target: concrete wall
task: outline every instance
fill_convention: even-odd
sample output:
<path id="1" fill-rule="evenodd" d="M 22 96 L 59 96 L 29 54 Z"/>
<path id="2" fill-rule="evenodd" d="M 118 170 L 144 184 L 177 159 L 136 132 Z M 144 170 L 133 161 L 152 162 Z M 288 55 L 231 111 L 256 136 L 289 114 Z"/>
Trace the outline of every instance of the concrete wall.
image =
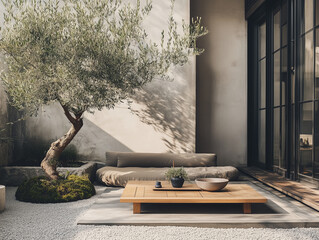
<path id="1" fill-rule="evenodd" d="M 5 94 L 0 80 L 0 130 L 6 126 L 3 125 L 7 122 L 8 118 L 7 111 L 7 106 Z M 0 166 L 2 166 L 7 165 L 8 161 L 8 148 L 7 150 L 8 145 L 7 143 L 2 140 L 1 141 L 1 137 L 5 137 L 3 136 L 7 135 L 2 132 L 0 132 Z M 3 60 L 0 54 L 0 62 L 3 61 Z M 0 16 L 0 24 L 2 21 L 2 16 Z M 2 7 L 2 3 L 0 1 L 0 8 Z M 0 66 L 0 72 L 1 70 L 1 64 Z"/>
<path id="2" fill-rule="evenodd" d="M 196 107 L 197 115 L 196 126 L 196 148 L 197 152 L 215 152 L 218 157 L 218 165 L 231 165 L 238 166 L 247 162 L 247 55 L 247 25 L 245 18 L 244 0 L 200 0 L 202 1 L 191 0 L 191 16 L 202 16 L 203 25 L 208 26 L 209 34 L 199 41 L 199 46 L 206 49 L 205 53 L 197 58 L 196 76 L 197 82 L 197 103 Z"/>
<path id="3" fill-rule="evenodd" d="M 133 99 L 132 112 L 125 104 L 119 105 L 113 110 L 107 110 L 97 111 L 93 114 L 85 113 L 84 126 L 72 142 L 76 147 L 80 155 L 89 160 L 103 160 L 106 151 L 141 152 L 195 152 L 195 146 L 195 58 L 186 66 L 175 69 L 171 74 L 174 78 L 173 82 L 161 80 L 156 80 L 145 87 L 143 91 L 139 92 Z M 68 129 L 70 125 L 63 113 L 61 107 L 57 105 L 53 105 L 42 109 L 37 117 L 29 118 L 26 123 L 26 141 L 41 142 L 45 142 L 53 140 L 63 135 Z M 146 20 L 146 27 L 153 39 L 160 40 L 161 30 L 166 29 L 170 7 L 170 0 L 153 1 L 153 9 L 151 14 Z M 180 24 L 182 18 L 189 22 L 190 8 L 189 0 L 178 0 L 175 4 L 175 10 L 174 15 Z"/>
<path id="4" fill-rule="evenodd" d="M 0 167 L 8 165 L 10 152 L 10 143 L 7 143 L 9 142 L 4 139 L 8 137 L 8 132 L 6 131 L 1 131 L 7 126 L 5 125 L 8 121 L 8 114 L 7 103 L 5 93 L 1 85 L 1 81 L 0 84 L 0 132 Z"/>
<path id="5" fill-rule="evenodd" d="M 13 108 L 8 105 L 7 98 L 6 94 L 2 85 L 1 80 L 0 81 L 0 140 L 0 167 L 12 164 L 14 160 L 14 156 L 15 150 L 21 149 L 21 147 L 23 136 L 23 131 L 24 123 L 20 121 L 16 123 L 16 120 L 20 118 L 18 112 Z M 5 70 L 4 60 L 4 56 L 0 54 L 0 72 Z M 1 11 L 3 9 L 2 2 L 0 2 L 0 27 L 3 21 L 3 15 Z M 15 124 L 9 126 L 5 123 L 10 122 L 15 122 Z M 5 131 L 1 131 L 1 129 L 5 129 Z"/>

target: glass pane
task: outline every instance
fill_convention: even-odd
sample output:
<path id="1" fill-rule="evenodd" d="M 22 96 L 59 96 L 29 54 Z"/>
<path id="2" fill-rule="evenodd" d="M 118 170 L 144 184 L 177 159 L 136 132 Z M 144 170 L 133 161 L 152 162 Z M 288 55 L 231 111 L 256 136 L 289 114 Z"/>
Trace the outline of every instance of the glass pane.
<path id="1" fill-rule="evenodd" d="M 286 127 L 285 118 L 286 120 L 285 113 L 285 107 L 282 107 L 281 110 L 281 154 L 280 163 L 280 167 L 285 168 L 286 168 L 285 159 L 286 154 L 285 150 L 286 146 L 286 135 L 285 137 L 286 132 L 285 125 Z"/>
<path id="2" fill-rule="evenodd" d="M 263 108 L 267 107 L 266 106 L 266 59 L 264 59 L 259 62 L 259 76 L 260 90 L 259 88 L 260 94 L 259 92 L 260 102 L 259 100 L 260 106 L 258 107 Z"/>
<path id="3" fill-rule="evenodd" d="M 287 47 L 286 47 L 281 50 L 282 52 L 281 58 L 282 56 L 281 65 L 281 88 L 282 96 L 281 94 L 282 100 L 281 105 L 285 105 L 286 89 L 286 85 L 288 77 L 287 68 Z"/>
<path id="4" fill-rule="evenodd" d="M 312 28 L 313 28 L 313 0 L 304 0 L 304 31 L 306 32 Z"/>
<path id="5" fill-rule="evenodd" d="M 273 25 L 274 36 L 273 43 L 274 41 L 274 46 L 273 50 L 275 51 L 280 48 L 280 31 L 281 27 L 280 22 L 280 11 L 279 11 L 274 15 L 273 20 L 274 27 Z"/>
<path id="6" fill-rule="evenodd" d="M 295 134 L 295 105 L 293 104 L 291 108 L 291 129 L 288 131 L 292 131 L 291 134 L 292 138 L 291 153 L 291 161 L 290 159 L 291 169 L 292 173 L 294 173 L 295 165 Z"/>
<path id="7" fill-rule="evenodd" d="M 274 106 L 279 106 L 280 104 L 280 51 L 279 51 L 274 54 Z"/>
<path id="8" fill-rule="evenodd" d="M 295 74 L 292 74 L 291 77 L 291 102 L 294 103 L 295 103 Z"/>
<path id="9" fill-rule="evenodd" d="M 316 25 L 319 25 L 319 0 L 316 0 Z"/>
<path id="10" fill-rule="evenodd" d="M 287 23 L 288 15 L 288 8 L 287 1 L 283 1 L 281 10 L 282 12 L 282 25 L 286 23 Z"/>
<path id="11" fill-rule="evenodd" d="M 312 145 L 313 141 L 312 136 L 312 103 L 303 103 L 305 104 L 301 104 L 300 109 L 300 165 L 299 169 L 300 173 L 305 175 L 312 176 Z"/>
<path id="12" fill-rule="evenodd" d="M 315 69 L 316 67 L 315 74 L 315 98 L 318 99 L 319 99 L 319 29 L 316 29 L 316 39 L 315 56 Z M 319 2 L 318 3 L 319 5 Z"/>
<path id="13" fill-rule="evenodd" d="M 274 120 L 273 145 L 273 165 L 278 166 L 279 166 L 280 156 L 280 108 L 275 108 L 274 111 Z"/>
<path id="14" fill-rule="evenodd" d="M 258 140 L 259 158 L 259 162 L 265 164 L 266 162 L 266 110 L 260 110 L 259 113 L 259 119 Z"/>
<path id="15" fill-rule="evenodd" d="M 315 153 L 315 163 L 314 161 L 315 167 L 315 171 L 314 176 L 315 178 L 319 178 L 319 103 L 317 102 L 315 102 L 315 116 L 314 133 L 314 137 Z"/>
<path id="16" fill-rule="evenodd" d="M 314 83 L 313 79 L 314 71 L 313 67 L 314 68 L 313 43 L 313 32 L 311 31 L 302 38 L 303 46 L 303 63 L 304 63 L 302 67 L 303 69 L 300 89 L 301 93 L 301 100 L 305 101 L 306 100 L 312 100 L 313 98 L 313 87 Z"/>
<path id="17" fill-rule="evenodd" d="M 259 26 L 259 38 L 258 36 L 259 40 L 259 59 L 260 59 L 266 56 L 266 22 L 265 22 Z"/>
<path id="18" fill-rule="evenodd" d="M 286 23 L 283 27 L 282 25 L 282 33 L 281 31 L 282 37 L 282 46 L 288 45 L 287 44 L 287 36 L 288 38 L 287 33 L 288 35 L 287 30 L 287 25 Z"/>

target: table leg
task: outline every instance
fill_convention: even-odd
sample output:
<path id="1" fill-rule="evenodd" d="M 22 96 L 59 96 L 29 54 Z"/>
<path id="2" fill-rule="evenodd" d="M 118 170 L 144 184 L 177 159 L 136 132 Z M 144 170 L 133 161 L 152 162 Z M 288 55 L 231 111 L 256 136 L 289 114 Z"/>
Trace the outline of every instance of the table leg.
<path id="1" fill-rule="evenodd" d="M 133 214 L 140 214 L 141 212 L 141 203 L 133 203 Z"/>
<path id="2" fill-rule="evenodd" d="M 243 207 L 244 214 L 251 214 L 251 204 L 249 203 L 245 203 L 244 202 Z"/>

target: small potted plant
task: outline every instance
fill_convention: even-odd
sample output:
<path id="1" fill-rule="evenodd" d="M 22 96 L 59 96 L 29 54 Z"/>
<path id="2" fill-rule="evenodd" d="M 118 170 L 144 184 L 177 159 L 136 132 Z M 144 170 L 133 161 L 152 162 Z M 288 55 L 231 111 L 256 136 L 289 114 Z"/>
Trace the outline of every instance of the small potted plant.
<path id="1" fill-rule="evenodd" d="M 166 177 L 168 181 L 171 181 L 172 186 L 175 188 L 180 188 L 182 187 L 185 180 L 188 180 L 188 176 L 187 173 L 183 167 L 179 168 L 171 167 L 165 174 Z"/>

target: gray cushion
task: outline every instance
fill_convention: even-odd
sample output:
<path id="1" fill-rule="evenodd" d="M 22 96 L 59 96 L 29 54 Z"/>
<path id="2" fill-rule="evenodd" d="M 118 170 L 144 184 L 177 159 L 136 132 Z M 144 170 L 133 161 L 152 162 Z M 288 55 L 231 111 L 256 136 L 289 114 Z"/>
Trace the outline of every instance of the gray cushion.
<path id="1" fill-rule="evenodd" d="M 167 167 L 172 166 L 171 154 L 165 153 L 119 153 L 118 158 L 117 167 Z"/>
<path id="2" fill-rule="evenodd" d="M 185 153 L 181 154 L 163 153 L 118 153 L 118 158 L 117 167 L 169 167 L 173 166 L 173 161 L 175 167 L 202 167 L 217 166 L 217 159 L 215 154 L 203 154 Z"/>
<path id="3" fill-rule="evenodd" d="M 96 176 L 98 181 L 105 184 L 109 186 L 120 186 L 124 187 L 129 180 L 145 180 L 154 181 L 154 185 L 156 180 L 165 181 L 165 172 L 170 168 L 149 168 L 129 167 L 125 168 L 109 167 L 104 167 L 97 170 Z M 185 169 L 191 181 L 197 178 L 209 178 L 213 177 L 222 178 L 226 178 L 230 180 L 234 180 L 238 177 L 239 173 L 237 169 L 233 167 L 229 166 L 223 167 L 189 167 Z"/>
<path id="4" fill-rule="evenodd" d="M 180 154 L 173 154 L 174 156 L 174 162 L 176 167 L 204 167 L 217 166 L 217 158 L 216 154 L 193 153 L 192 153 L 184 153 Z"/>
<path id="5" fill-rule="evenodd" d="M 118 156 L 119 152 L 106 152 L 105 157 L 106 155 L 106 165 L 111 166 L 117 167 L 115 166 L 117 166 Z"/>

